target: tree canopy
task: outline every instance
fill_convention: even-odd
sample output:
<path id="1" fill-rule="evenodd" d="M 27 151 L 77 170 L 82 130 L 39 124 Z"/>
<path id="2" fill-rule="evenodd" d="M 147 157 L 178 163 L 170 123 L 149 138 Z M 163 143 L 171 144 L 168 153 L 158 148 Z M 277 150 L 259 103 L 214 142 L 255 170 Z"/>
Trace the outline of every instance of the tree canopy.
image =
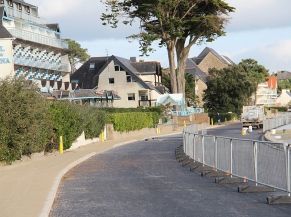
<path id="1" fill-rule="evenodd" d="M 139 39 L 141 54 L 146 54 L 152 50 L 151 46 L 154 41 L 159 41 L 161 46 L 166 46 L 168 54 L 171 80 L 172 93 L 185 93 L 185 69 L 186 63 L 191 47 L 195 44 L 205 41 L 209 42 L 215 40 L 216 38 L 225 34 L 224 27 L 227 20 L 226 15 L 235 9 L 222 0 L 141 0 L 105 0 L 104 2 L 107 7 L 105 12 L 100 19 L 104 21 L 103 25 L 110 25 L 115 28 L 121 20 L 125 24 L 131 24 L 136 18 L 140 23 L 141 31 L 128 37 Z"/>
<path id="2" fill-rule="evenodd" d="M 256 60 L 248 59 L 246 60 L 242 60 L 238 65 L 234 65 L 220 70 L 215 69 L 211 69 L 209 78 L 207 82 L 207 88 L 205 91 L 204 99 L 206 108 L 210 113 L 225 112 L 232 112 L 240 115 L 243 105 L 247 104 L 249 100 L 253 93 L 255 93 L 258 84 L 265 81 L 268 75 L 268 71 L 263 66 L 258 64 Z"/>
<path id="3" fill-rule="evenodd" d="M 69 48 L 68 50 L 69 60 L 72 67 L 72 73 L 75 72 L 77 64 L 79 63 L 83 63 L 89 59 L 90 57 L 88 53 L 88 50 L 84 48 L 83 49 L 79 43 L 75 41 L 70 39 L 66 39 L 67 43 L 68 41 Z"/>

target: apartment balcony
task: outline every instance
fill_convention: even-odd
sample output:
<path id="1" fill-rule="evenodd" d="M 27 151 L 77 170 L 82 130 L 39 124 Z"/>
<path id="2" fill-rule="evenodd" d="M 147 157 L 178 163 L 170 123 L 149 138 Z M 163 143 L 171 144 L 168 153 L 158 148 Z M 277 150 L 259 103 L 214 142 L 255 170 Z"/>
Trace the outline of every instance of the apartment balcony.
<path id="1" fill-rule="evenodd" d="M 68 43 L 64 40 L 51 37 L 45 36 L 41 34 L 26 30 L 8 27 L 6 27 L 9 32 L 13 35 L 13 37 L 28 41 L 33 42 L 40 44 L 46 45 L 52 47 L 54 47 L 62 49 L 68 49 Z"/>
<path id="2" fill-rule="evenodd" d="M 24 66 L 36 68 L 49 70 L 56 71 L 67 72 L 68 67 L 70 67 L 69 64 L 65 64 L 61 63 L 44 61 L 36 60 L 31 59 L 33 58 L 25 58 L 17 57 L 18 56 L 14 57 L 14 64 L 22 66 Z"/>
<path id="3" fill-rule="evenodd" d="M 6 7 L 6 9 L 8 16 L 14 18 L 12 19 L 18 18 L 16 19 L 21 19 L 32 23 L 41 24 L 45 24 L 45 20 L 30 13 L 31 14 L 26 13 L 24 10 L 20 11 L 14 8 L 8 7 Z"/>

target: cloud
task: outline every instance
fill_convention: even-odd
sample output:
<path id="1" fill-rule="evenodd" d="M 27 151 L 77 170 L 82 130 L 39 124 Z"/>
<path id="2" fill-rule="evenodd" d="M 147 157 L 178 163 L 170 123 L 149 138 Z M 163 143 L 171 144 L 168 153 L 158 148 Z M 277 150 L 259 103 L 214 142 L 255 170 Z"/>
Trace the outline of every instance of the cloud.
<path id="1" fill-rule="evenodd" d="M 291 66 L 290 62 L 291 56 L 291 40 L 284 40 L 273 43 L 261 45 L 256 47 L 251 47 L 247 48 L 242 52 L 238 54 L 231 56 L 238 62 L 242 59 L 251 58 L 256 59 L 259 63 L 263 65 L 271 71 L 269 72 L 275 72 L 279 70 L 286 70 L 291 71 Z"/>
<path id="2" fill-rule="evenodd" d="M 291 8 L 291 1 L 289 0 L 239 0 L 241 1 L 235 0 L 226 0 L 228 3 L 236 8 L 235 12 L 231 14 L 231 18 L 227 28 L 227 30 L 232 31 L 239 31 L 252 30 L 267 29 L 287 27 L 291 26 L 290 19 L 291 21 L 291 14 L 289 8 Z"/>
<path id="3" fill-rule="evenodd" d="M 96 0 L 41 0 L 43 1 L 35 0 L 26 0 L 30 3 L 37 5 L 39 8 L 39 13 L 40 17 L 45 18 L 48 22 L 60 24 L 61 30 L 65 37 L 71 38 L 77 40 L 83 41 L 94 40 L 97 38 L 102 39 L 118 39 L 125 38 L 130 35 L 136 33 L 139 29 L 135 26 L 133 27 L 121 25 L 118 29 L 113 29 L 108 26 L 103 26 L 100 19 L 101 15 L 105 10 L 105 6 L 100 1 Z"/>

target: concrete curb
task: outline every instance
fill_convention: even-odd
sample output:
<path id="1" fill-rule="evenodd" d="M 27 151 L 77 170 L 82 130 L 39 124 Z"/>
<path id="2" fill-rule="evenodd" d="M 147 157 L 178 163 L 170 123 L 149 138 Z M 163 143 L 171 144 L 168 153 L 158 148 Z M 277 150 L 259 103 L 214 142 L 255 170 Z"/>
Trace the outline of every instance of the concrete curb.
<path id="1" fill-rule="evenodd" d="M 63 169 L 54 180 L 54 183 L 49 193 L 39 217 L 48 217 L 50 213 L 52 207 L 56 196 L 58 191 L 59 186 L 64 175 L 72 169 L 83 162 L 100 153 L 93 152 L 73 162 Z M 115 144 L 112 148 L 107 149 L 102 152 L 105 152 L 111 150 L 115 148 L 119 147 L 136 142 L 145 140 L 145 139 L 154 138 L 152 137 L 146 137 L 143 139 L 139 140 L 133 140 Z M 178 133 L 174 133 L 162 135 L 158 135 L 156 136 L 157 138 L 164 137 L 181 134 L 183 132 L 176 132 Z"/>
<path id="2" fill-rule="evenodd" d="M 54 183 L 52 187 L 46 200 L 42 210 L 39 216 L 40 217 L 48 217 L 55 199 L 60 183 L 64 175 L 70 170 L 75 167 L 79 164 L 89 159 L 97 154 L 96 152 L 93 152 L 75 161 L 70 164 L 60 172 L 56 178 L 55 177 Z"/>

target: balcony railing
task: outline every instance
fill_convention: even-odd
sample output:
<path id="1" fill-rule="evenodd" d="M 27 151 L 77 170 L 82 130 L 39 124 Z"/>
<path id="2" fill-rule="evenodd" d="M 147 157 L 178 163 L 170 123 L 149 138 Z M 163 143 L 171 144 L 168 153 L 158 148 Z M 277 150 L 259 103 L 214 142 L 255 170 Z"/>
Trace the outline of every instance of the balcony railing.
<path id="1" fill-rule="evenodd" d="M 50 70 L 57 71 L 68 72 L 69 65 L 67 64 L 61 63 L 63 64 L 57 63 L 53 63 L 46 61 L 44 61 L 34 60 L 30 58 L 28 59 L 26 58 L 14 57 L 14 64 L 24 66 L 32 67 L 37 68 Z"/>
<path id="2" fill-rule="evenodd" d="M 18 11 L 17 9 L 9 7 L 6 7 L 6 9 L 8 16 L 14 18 L 23 19 L 23 20 L 38 24 L 45 24 L 45 20 L 40 18 L 40 17 L 35 16 L 32 14 L 31 13 L 29 14 L 24 11 L 24 8 L 22 11 Z"/>
<path id="3" fill-rule="evenodd" d="M 55 47 L 63 49 L 68 49 L 68 45 L 66 41 L 61 39 L 58 39 L 46 36 L 30 31 L 20 29 L 12 28 L 7 27 L 7 30 L 14 36 L 12 37 L 18 38 L 24 40 L 33 42 L 46 45 L 48 46 Z"/>

